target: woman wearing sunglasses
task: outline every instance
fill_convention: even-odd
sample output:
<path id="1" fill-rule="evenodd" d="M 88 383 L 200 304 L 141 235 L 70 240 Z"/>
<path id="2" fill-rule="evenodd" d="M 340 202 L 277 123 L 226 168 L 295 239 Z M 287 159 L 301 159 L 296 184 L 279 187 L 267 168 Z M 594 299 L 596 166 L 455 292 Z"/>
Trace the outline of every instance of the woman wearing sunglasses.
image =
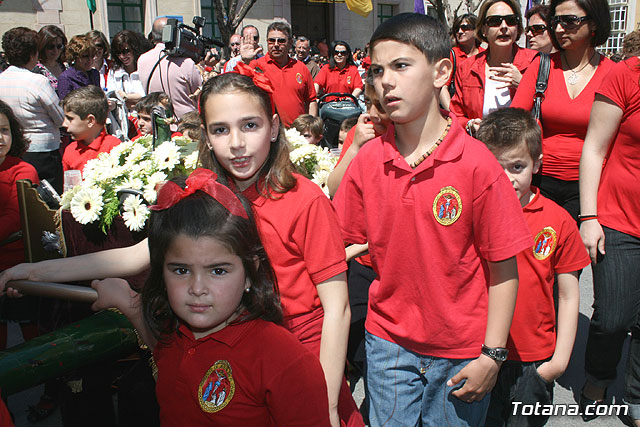
<path id="1" fill-rule="evenodd" d="M 336 41 L 331 45 L 329 62 L 328 66 L 323 66 L 314 80 L 314 85 L 318 95 L 335 92 L 340 93 L 349 93 L 357 97 L 362 93 L 363 83 L 357 67 L 354 62 L 352 53 L 348 44 L 343 41 Z"/>
<path id="2" fill-rule="evenodd" d="M 469 57 L 477 54 L 485 50 L 485 49 L 480 46 L 482 42 L 475 35 L 475 30 L 477 25 L 478 19 L 474 14 L 466 13 L 455 18 L 452 26 L 451 33 L 453 40 L 453 51 L 456 56 L 456 63 L 459 64 Z"/>
<path id="3" fill-rule="evenodd" d="M 67 46 L 66 53 L 66 60 L 71 66 L 61 74 L 59 78 L 58 89 L 58 95 L 61 100 L 69 93 L 75 89 L 89 85 L 94 85 L 100 87 L 100 75 L 98 71 L 92 68 L 96 49 L 91 40 L 85 35 L 77 35 L 72 37 Z"/>
<path id="4" fill-rule="evenodd" d="M 145 95 L 145 91 L 137 71 L 137 59 L 144 51 L 142 36 L 130 30 L 124 30 L 119 32 L 113 37 L 111 47 L 111 55 L 114 66 L 112 71 L 108 74 L 107 83 L 107 92 L 115 91 L 126 103 L 128 108 L 133 108 L 138 101 Z"/>
<path id="5" fill-rule="evenodd" d="M 476 37 L 488 43 L 487 50 L 476 55 L 460 64 L 456 73 L 455 80 L 456 93 L 451 100 L 450 109 L 458 118 L 461 124 L 472 134 L 477 130 L 482 117 L 497 109 L 508 107 L 523 74 L 537 53 L 533 50 L 520 48 L 515 43 L 523 32 L 523 28 L 519 3 L 513 0 L 487 0 L 481 6 L 478 20 L 479 24 L 476 28 Z"/>
<path id="6" fill-rule="evenodd" d="M 616 379 L 616 368 L 621 358 L 623 346 L 630 330 L 631 336 L 625 384 L 624 403 L 629 404 L 629 415 L 640 426 L 640 333 L 638 324 L 640 301 L 638 291 L 638 279 L 640 275 L 640 165 L 640 144 L 640 29 L 625 37 L 623 54 L 629 58 L 613 66 L 597 90 L 580 161 L 580 181 L 581 234 L 592 260 L 593 281 L 595 302 L 588 335 L 585 362 L 587 381 L 582 391 L 580 402 L 582 406 L 602 403 L 606 398 L 606 388 Z M 606 164 L 602 167 L 606 155 Z"/>
<path id="7" fill-rule="evenodd" d="M 58 77 L 66 68 L 64 61 L 64 52 L 67 41 L 65 34 L 60 28 L 54 25 L 46 25 L 39 30 L 37 39 L 38 41 L 38 55 L 39 61 L 32 71 L 43 75 L 48 78 L 53 89 L 56 90 L 58 85 Z"/>
<path id="8" fill-rule="evenodd" d="M 532 7 L 525 13 L 525 17 L 527 20 L 527 25 L 525 28 L 525 33 L 527 41 L 527 46 L 532 49 L 542 53 L 552 53 L 556 51 L 552 43 L 547 27 L 547 19 L 549 15 L 549 6 L 540 4 Z"/>
<path id="9" fill-rule="evenodd" d="M 543 163 L 540 175 L 534 177 L 533 183 L 540 188 L 542 194 L 562 206 L 577 220 L 579 212 L 578 174 L 580 157 L 595 93 L 604 78 L 611 70 L 613 62 L 596 52 L 595 47 L 606 42 L 610 33 L 610 18 L 607 0 L 552 0 L 550 4 L 549 31 L 553 45 L 560 51 L 551 55 L 551 66 L 546 92 L 542 103 L 540 120 L 543 132 Z M 536 59 L 524 75 L 511 106 L 531 110 L 533 105 L 540 59 Z"/>

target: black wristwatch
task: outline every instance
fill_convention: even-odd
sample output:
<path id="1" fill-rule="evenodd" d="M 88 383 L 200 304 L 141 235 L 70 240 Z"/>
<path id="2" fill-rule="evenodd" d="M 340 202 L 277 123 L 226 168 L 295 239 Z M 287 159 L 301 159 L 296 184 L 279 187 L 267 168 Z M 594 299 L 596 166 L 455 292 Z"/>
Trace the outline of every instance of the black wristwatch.
<path id="1" fill-rule="evenodd" d="M 507 360 L 508 353 L 508 349 L 499 347 L 494 348 L 488 347 L 483 343 L 481 353 L 499 362 L 503 362 Z"/>

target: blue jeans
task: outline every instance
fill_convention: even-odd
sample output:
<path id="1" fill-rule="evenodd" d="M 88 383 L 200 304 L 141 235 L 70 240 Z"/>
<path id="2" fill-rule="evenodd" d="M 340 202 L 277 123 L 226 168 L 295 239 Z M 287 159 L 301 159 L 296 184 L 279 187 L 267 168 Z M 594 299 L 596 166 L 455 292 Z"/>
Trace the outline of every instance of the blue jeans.
<path id="1" fill-rule="evenodd" d="M 371 427 L 384 426 L 453 426 L 482 426 L 485 420 L 490 396 L 486 395 L 481 401 L 470 403 L 463 402 L 450 393 L 456 389 L 460 388 L 462 384 L 452 387 L 446 385 L 447 381 L 454 376 L 473 359 L 446 359 L 426 356 L 411 352 L 398 345 L 382 339 L 366 332 L 367 378 L 367 389 L 370 399 L 370 423 Z"/>

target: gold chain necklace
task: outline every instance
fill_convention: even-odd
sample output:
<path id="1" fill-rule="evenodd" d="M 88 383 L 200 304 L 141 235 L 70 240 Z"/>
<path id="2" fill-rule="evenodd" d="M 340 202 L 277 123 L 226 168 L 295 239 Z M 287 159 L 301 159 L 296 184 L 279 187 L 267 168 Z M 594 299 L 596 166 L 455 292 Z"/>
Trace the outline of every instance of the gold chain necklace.
<path id="1" fill-rule="evenodd" d="M 570 68 L 569 71 L 571 71 L 571 75 L 568 77 L 567 82 L 571 85 L 576 85 L 579 79 L 578 73 L 585 69 L 587 65 L 589 65 L 597 53 L 597 51 L 594 51 L 593 55 L 589 58 L 588 62 L 583 65 L 580 69 L 576 71 L 576 70 Z M 569 68 L 569 64 L 567 59 L 565 55 L 563 53 L 563 57 L 567 66 Z"/>
<path id="2" fill-rule="evenodd" d="M 409 165 L 413 170 L 424 161 L 428 157 L 429 157 L 442 142 L 448 133 L 452 125 L 452 121 L 451 117 L 447 117 L 447 125 L 443 133 L 437 141 L 417 160 Z"/>

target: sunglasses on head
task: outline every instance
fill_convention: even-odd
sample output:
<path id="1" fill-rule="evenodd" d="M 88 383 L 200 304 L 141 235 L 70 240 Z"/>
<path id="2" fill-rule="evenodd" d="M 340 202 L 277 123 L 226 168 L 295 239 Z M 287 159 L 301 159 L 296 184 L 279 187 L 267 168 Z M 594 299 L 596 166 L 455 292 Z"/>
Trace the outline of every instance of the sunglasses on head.
<path id="1" fill-rule="evenodd" d="M 574 29 L 578 27 L 585 21 L 589 20 L 590 18 L 588 15 L 580 17 L 573 15 L 556 15 L 551 18 L 551 22 L 554 28 L 559 24 L 565 29 Z"/>
<path id="2" fill-rule="evenodd" d="M 51 50 L 56 49 L 60 50 L 65 46 L 62 44 L 50 44 L 46 46 L 46 49 Z"/>
<path id="3" fill-rule="evenodd" d="M 334 56 L 345 56 L 347 55 L 347 51 L 346 50 L 342 51 L 343 50 L 339 51 L 338 50 L 334 51 Z"/>
<path id="4" fill-rule="evenodd" d="M 289 39 L 283 38 L 268 38 L 267 40 L 269 44 L 277 44 L 275 43 L 282 44 L 286 44 L 288 40 Z"/>
<path id="5" fill-rule="evenodd" d="M 475 29 L 472 25 L 468 24 L 462 24 L 459 26 L 459 30 L 466 31 L 474 30 Z"/>
<path id="6" fill-rule="evenodd" d="M 525 33 L 531 32 L 532 36 L 538 36 L 542 34 L 546 31 L 547 27 L 543 24 L 535 24 L 533 25 L 526 26 Z"/>
<path id="7" fill-rule="evenodd" d="M 485 17 L 485 24 L 490 27 L 500 27 L 503 21 L 509 26 L 516 26 L 519 21 L 519 17 L 513 13 L 508 15 L 493 15 Z"/>

